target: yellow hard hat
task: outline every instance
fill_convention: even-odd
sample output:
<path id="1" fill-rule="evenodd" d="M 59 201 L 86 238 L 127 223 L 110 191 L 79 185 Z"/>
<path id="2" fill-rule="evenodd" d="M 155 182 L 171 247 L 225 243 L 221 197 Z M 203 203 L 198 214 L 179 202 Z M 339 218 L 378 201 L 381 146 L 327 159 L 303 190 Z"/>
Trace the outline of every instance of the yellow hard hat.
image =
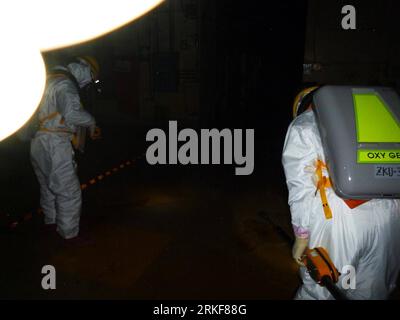
<path id="1" fill-rule="evenodd" d="M 318 86 L 315 86 L 311 87 L 304 89 L 301 91 L 299 93 L 296 97 L 293 104 L 293 118 L 296 118 L 298 114 L 299 108 L 304 98 L 310 93 L 314 91 L 320 87 Z"/>

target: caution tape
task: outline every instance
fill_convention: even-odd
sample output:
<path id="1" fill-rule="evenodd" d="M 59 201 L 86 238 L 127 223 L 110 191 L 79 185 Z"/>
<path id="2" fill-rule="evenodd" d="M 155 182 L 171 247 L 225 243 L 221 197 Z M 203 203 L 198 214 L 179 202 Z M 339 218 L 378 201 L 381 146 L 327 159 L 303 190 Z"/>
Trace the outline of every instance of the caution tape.
<path id="1" fill-rule="evenodd" d="M 111 168 L 111 169 L 97 175 L 86 182 L 81 184 L 80 187 L 82 191 L 86 190 L 90 187 L 105 179 L 106 178 L 110 177 L 116 173 L 135 164 L 143 155 L 131 160 L 127 160 Z M 13 229 L 19 226 L 19 225 L 32 219 L 35 214 L 39 215 L 43 214 L 43 210 L 40 208 L 26 213 L 22 215 L 22 216 L 18 221 L 14 221 L 9 224 L 9 228 Z"/>

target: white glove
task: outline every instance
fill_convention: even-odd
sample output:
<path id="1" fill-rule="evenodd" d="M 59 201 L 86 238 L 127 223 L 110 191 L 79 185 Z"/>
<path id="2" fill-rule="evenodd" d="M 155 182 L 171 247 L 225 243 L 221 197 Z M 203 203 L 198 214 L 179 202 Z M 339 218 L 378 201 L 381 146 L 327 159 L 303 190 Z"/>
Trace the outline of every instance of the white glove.
<path id="1" fill-rule="evenodd" d="M 309 241 L 309 239 L 307 238 L 300 238 L 296 237 L 296 239 L 292 249 L 292 256 L 296 262 L 298 264 L 301 266 L 306 266 L 302 263 L 301 258 L 303 256 L 304 252 L 308 245 Z"/>

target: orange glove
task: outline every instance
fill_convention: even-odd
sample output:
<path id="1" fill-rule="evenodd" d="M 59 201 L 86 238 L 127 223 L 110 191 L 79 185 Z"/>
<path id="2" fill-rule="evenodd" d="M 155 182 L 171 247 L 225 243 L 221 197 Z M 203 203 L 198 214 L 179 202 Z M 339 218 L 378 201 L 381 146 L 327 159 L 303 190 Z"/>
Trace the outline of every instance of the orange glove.
<path id="1" fill-rule="evenodd" d="M 90 136 L 92 140 L 96 140 L 101 138 L 101 130 L 100 128 L 96 126 Z"/>

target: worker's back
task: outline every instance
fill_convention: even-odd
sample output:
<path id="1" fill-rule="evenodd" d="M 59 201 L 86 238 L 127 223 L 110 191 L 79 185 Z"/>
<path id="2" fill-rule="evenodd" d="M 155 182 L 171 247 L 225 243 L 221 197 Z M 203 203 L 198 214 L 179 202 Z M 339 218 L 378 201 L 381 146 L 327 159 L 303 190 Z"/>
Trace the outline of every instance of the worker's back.
<path id="1" fill-rule="evenodd" d="M 283 161 L 289 192 L 289 204 L 291 208 L 292 220 L 295 229 L 309 237 L 308 247 L 313 248 L 322 246 L 326 248 L 335 266 L 341 271 L 346 266 L 354 266 L 356 273 L 356 289 L 346 291 L 349 298 L 358 299 L 384 299 L 394 288 L 400 265 L 400 200 L 392 199 L 374 199 L 352 209 L 342 199 L 337 196 L 332 188 L 326 188 L 326 195 L 332 214 L 332 218 L 327 218 L 323 208 L 320 195 L 316 192 L 316 181 L 315 176 L 317 160 L 325 161 L 321 140 L 314 113 L 310 109 L 296 118 L 289 128 L 283 153 Z M 331 297 L 328 291 L 314 282 L 302 267 L 301 273 L 304 285 L 298 292 L 296 297 L 300 299 L 327 299 Z M 329 177 L 328 171 L 324 168 L 323 175 Z"/>

